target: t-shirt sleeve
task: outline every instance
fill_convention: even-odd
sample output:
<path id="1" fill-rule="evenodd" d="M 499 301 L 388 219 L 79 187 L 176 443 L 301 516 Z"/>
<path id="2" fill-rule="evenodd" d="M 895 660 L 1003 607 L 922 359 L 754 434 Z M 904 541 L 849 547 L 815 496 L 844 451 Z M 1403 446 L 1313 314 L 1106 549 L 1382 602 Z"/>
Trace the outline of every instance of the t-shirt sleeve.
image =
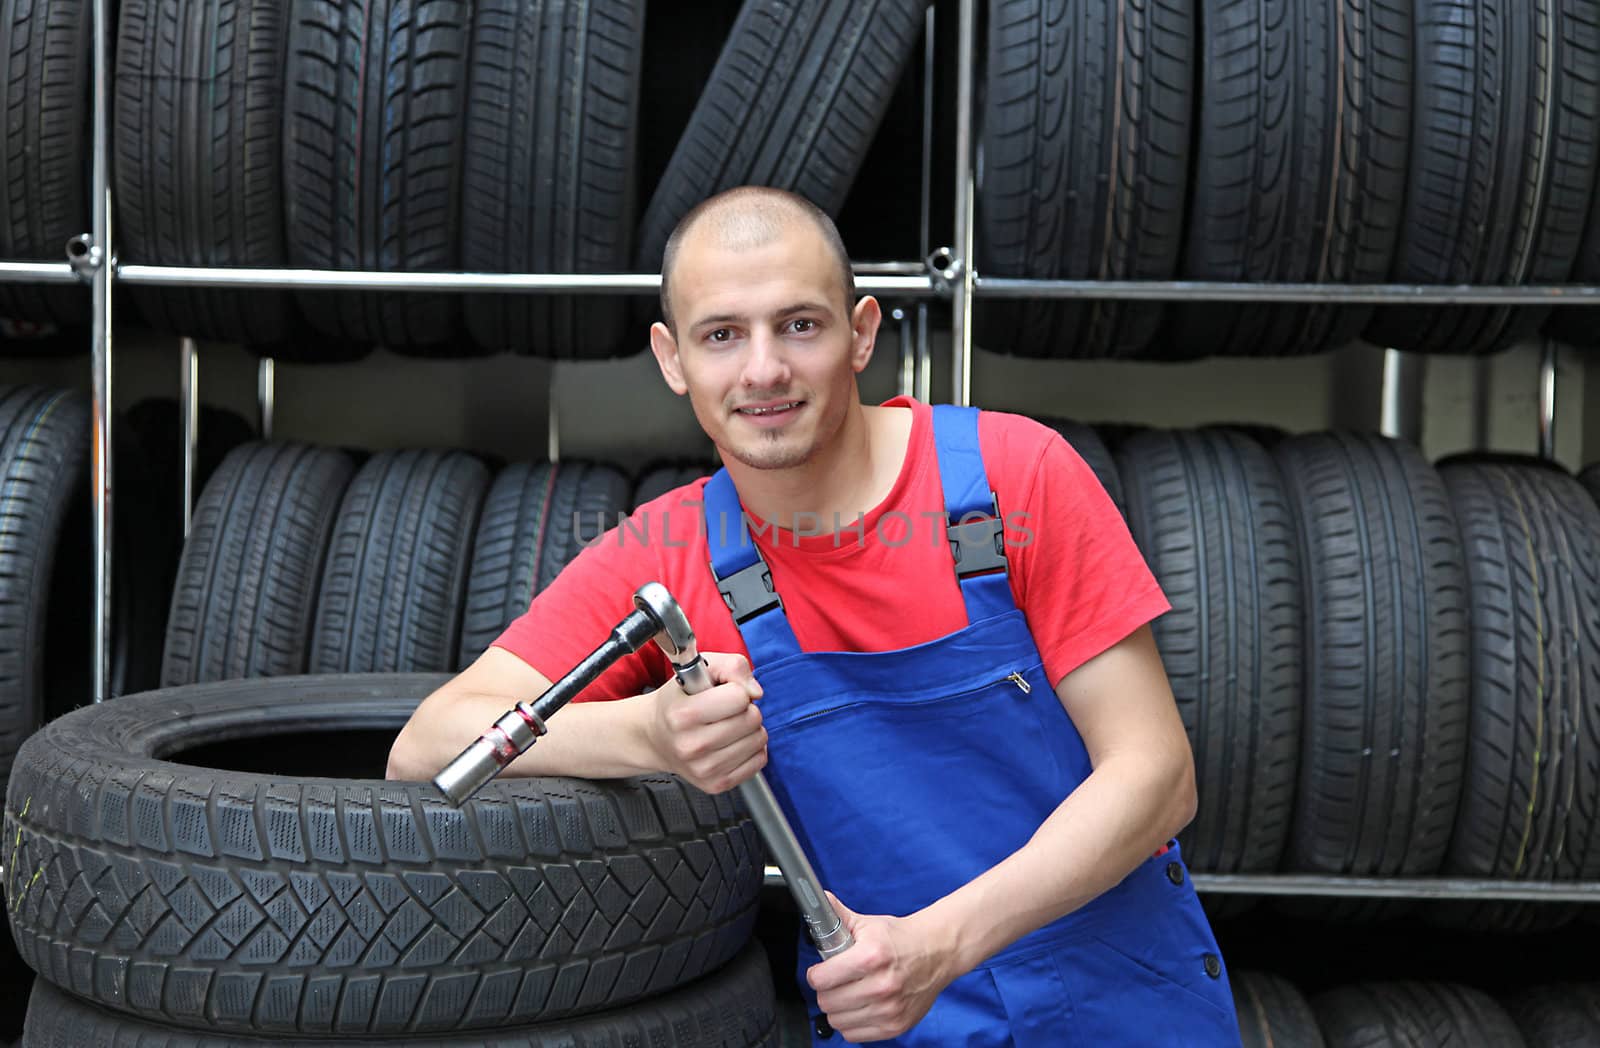
<path id="1" fill-rule="evenodd" d="M 1020 505 L 1000 508 L 1005 521 L 1008 557 L 1014 564 L 1013 591 L 1037 644 L 1051 685 L 1171 608 L 1111 498 L 1083 458 L 1057 433 L 1030 421 L 1009 442 L 1021 492 Z"/>
<path id="2" fill-rule="evenodd" d="M 545 589 L 535 595 L 527 611 L 514 620 L 493 643 L 519 657 L 552 682 L 560 679 L 606 640 L 615 626 L 634 609 L 633 595 L 642 583 L 656 577 L 656 562 L 650 544 L 630 537 L 631 533 L 619 527 L 610 530 L 584 548 Z M 665 677 L 666 662 L 654 645 L 647 645 L 612 665 L 572 701 L 610 700 L 640 694 Z"/>

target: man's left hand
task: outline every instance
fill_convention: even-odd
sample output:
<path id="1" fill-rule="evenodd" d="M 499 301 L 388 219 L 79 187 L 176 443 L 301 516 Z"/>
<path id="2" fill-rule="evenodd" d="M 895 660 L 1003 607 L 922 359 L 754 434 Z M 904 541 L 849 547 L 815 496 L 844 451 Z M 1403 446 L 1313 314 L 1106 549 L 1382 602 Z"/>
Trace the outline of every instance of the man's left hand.
<path id="1" fill-rule="evenodd" d="M 916 917 L 858 915 L 844 906 L 829 891 L 828 896 L 855 942 L 848 950 L 807 969 L 807 982 L 817 993 L 817 1002 L 835 1032 L 851 1043 L 885 1040 L 901 1035 L 924 1017 L 941 991 L 958 973 L 948 973 L 948 958 L 942 945 Z"/>

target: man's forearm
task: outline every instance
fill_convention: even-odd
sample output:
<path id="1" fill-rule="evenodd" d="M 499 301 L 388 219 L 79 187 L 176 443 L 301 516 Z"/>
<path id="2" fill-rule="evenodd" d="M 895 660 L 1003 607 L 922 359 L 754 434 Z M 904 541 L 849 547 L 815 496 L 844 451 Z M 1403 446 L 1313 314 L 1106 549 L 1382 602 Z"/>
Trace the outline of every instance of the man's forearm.
<path id="1" fill-rule="evenodd" d="M 1014 941 L 1076 909 L 1116 885 L 1186 823 L 1192 814 L 1192 766 L 1186 762 L 1177 767 L 1126 753 L 1103 763 L 1048 817 L 1027 845 L 966 885 L 916 914 L 915 919 L 950 937 L 948 945 L 955 976 L 970 970 Z"/>
<path id="2" fill-rule="evenodd" d="M 645 695 L 607 702 L 570 703 L 548 722 L 549 733 L 513 762 L 502 775 L 562 775 L 589 778 L 617 778 L 658 771 L 643 731 Z M 514 704 L 504 697 L 459 693 L 430 697 L 433 709 L 422 708 L 397 739 L 390 756 L 389 779 L 428 780 Z"/>

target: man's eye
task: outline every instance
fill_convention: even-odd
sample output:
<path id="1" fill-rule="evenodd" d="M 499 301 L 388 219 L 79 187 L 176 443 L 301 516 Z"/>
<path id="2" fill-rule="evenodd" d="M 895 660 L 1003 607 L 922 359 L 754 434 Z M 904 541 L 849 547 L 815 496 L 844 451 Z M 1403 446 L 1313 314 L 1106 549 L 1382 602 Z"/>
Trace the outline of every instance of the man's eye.
<path id="1" fill-rule="evenodd" d="M 711 331 L 707 336 L 710 341 L 717 342 L 727 342 L 731 337 L 731 332 L 725 328 L 721 328 Z"/>
<path id="2" fill-rule="evenodd" d="M 815 321 L 805 318 L 798 318 L 791 322 L 793 330 L 797 333 L 805 333 L 815 328 Z"/>

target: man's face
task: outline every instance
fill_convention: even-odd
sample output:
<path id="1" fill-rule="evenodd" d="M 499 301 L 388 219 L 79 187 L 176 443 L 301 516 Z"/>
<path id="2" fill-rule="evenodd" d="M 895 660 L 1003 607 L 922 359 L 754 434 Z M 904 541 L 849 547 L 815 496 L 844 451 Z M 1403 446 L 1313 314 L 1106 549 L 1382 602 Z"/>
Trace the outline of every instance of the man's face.
<path id="1" fill-rule="evenodd" d="M 676 335 L 659 323 L 652 330 L 652 346 L 668 385 L 678 394 L 687 394 L 700 424 L 724 454 L 756 469 L 785 469 L 805 463 L 838 432 L 848 410 L 858 397 L 854 378 L 870 358 L 879 318 L 875 301 L 866 299 L 850 310 L 835 261 L 822 236 L 805 221 L 788 222 L 774 238 L 756 246 L 728 246 L 703 224 L 692 229 L 680 247 L 670 286 Z"/>

